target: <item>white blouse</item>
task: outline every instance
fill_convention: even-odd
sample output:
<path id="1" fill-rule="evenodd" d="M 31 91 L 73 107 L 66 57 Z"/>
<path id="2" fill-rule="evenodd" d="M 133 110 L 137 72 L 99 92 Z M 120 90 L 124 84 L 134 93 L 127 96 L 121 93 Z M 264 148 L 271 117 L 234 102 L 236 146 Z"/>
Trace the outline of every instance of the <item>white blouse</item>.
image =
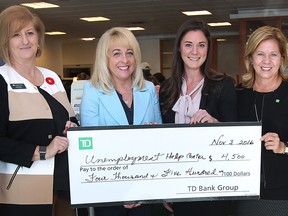
<path id="1" fill-rule="evenodd" d="M 204 78 L 200 81 L 196 87 L 188 94 L 186 93 L 187 89 L 187 85 L 186 81 L 183 77 L 182 80 L 182 85 L 181 87 L 182 93 L 172 109 L 175 113 L 175 123 L 177 124 L 190 123 L 191 118 L 199 109 L 201 97 L 201 92 L 204 82 Z M 192 99 L 193 92 L 194 93 L 198 90 L 199 90 L 195 95 Z"/>

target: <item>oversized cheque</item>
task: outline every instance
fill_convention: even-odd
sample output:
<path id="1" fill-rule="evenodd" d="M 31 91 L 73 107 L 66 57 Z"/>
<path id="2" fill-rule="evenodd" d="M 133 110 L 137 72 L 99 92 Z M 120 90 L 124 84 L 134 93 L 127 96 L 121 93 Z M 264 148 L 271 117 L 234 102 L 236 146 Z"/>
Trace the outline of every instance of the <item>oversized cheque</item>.
<path id="1" fill-rule="evenodd" d="M 72 128 L 68 131 L 69 145 L 69 164 L 71 195 L 71 205 L 79 206 L 113 205 L 127 203 L 144 202 L 155 202 L 193 200 L 233 199 L 258 198 L 260 193 L 261 127 L 259 123 L 215 123 L 196 126 L 186 125 L 160 125 L 93 127 L 86 127 Z"/>

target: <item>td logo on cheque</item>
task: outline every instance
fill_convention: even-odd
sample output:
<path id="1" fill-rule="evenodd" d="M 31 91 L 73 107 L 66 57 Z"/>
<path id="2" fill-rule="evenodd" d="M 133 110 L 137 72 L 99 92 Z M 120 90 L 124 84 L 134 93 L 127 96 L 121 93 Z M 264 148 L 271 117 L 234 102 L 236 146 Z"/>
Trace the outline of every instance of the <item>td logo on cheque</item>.
<path id="1" fill-rule="evenodd" d="M 93 137 L 80 137 L 78 140 L 79 146 L 79 150 L 86 150 L 93 149 L 92 138 Z"/>

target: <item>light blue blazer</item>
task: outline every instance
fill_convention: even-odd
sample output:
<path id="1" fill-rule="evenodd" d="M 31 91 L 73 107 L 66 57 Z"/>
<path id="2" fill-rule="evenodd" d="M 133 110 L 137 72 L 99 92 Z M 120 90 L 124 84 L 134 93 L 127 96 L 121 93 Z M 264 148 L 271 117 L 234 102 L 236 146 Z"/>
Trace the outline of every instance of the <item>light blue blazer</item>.
<path id="1" fill-rule="evenodd" d="M 129 125 L 126 115 L 119 98 L 115 90 L 108 94 L 103 91 L 102 89 L 94 87 L 91 82 L 87 82 L 84 87 L 83 93 L 81 101 L 80 112 L 80 122 L 81 126 L 103 126 L 124 125 Z M 162 123 L 158 97 L 153 83 L 145 80 L 145 86 L 140 92 L 137 87 L 133 87 L 133 102 L 134 110 L 133 125 L 142 125 L 145 123 L 157 122 L 158 124 Z"/>

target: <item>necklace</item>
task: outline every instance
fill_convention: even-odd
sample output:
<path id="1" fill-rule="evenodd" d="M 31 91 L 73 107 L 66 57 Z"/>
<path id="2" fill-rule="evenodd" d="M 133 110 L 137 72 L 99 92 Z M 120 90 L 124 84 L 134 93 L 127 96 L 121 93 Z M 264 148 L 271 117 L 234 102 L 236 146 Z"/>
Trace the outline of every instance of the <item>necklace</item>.
<path id="1" fill-rule="evenodd" d="M 132 93 L 130 90 L 129 92 L 121 93 L 123 101 L 126 103 L 124 104 L 128 104 L 130 100 L 131 102 L 132 98 Z"/>
<path id="2" fill-rule="evenodd" d="M 124 92 L 116 91 L 120 94 L 121 98 L 125 104 L 129 107 L 131 106 L 133 98 L 133 94 L 131 89 L 130 91 Z"/>
<path id="3" fill-rule="evenodd" d="M 263 118 L 264 104 L 265 98 L 265 94 L 263 94 L 263 96 L 260 109 L 261 109 L 260 117 L 259 115 L 257 107 L 257 103 L 261 104 L 260 103 L 260 100 L 259 102 L 257 101 L 258 97 L 258 93 L 256 91 L 255 95 L 254 106 L 254 110 L 256 118 L 257 121 L 260 122 L 261 122 Z"/>

